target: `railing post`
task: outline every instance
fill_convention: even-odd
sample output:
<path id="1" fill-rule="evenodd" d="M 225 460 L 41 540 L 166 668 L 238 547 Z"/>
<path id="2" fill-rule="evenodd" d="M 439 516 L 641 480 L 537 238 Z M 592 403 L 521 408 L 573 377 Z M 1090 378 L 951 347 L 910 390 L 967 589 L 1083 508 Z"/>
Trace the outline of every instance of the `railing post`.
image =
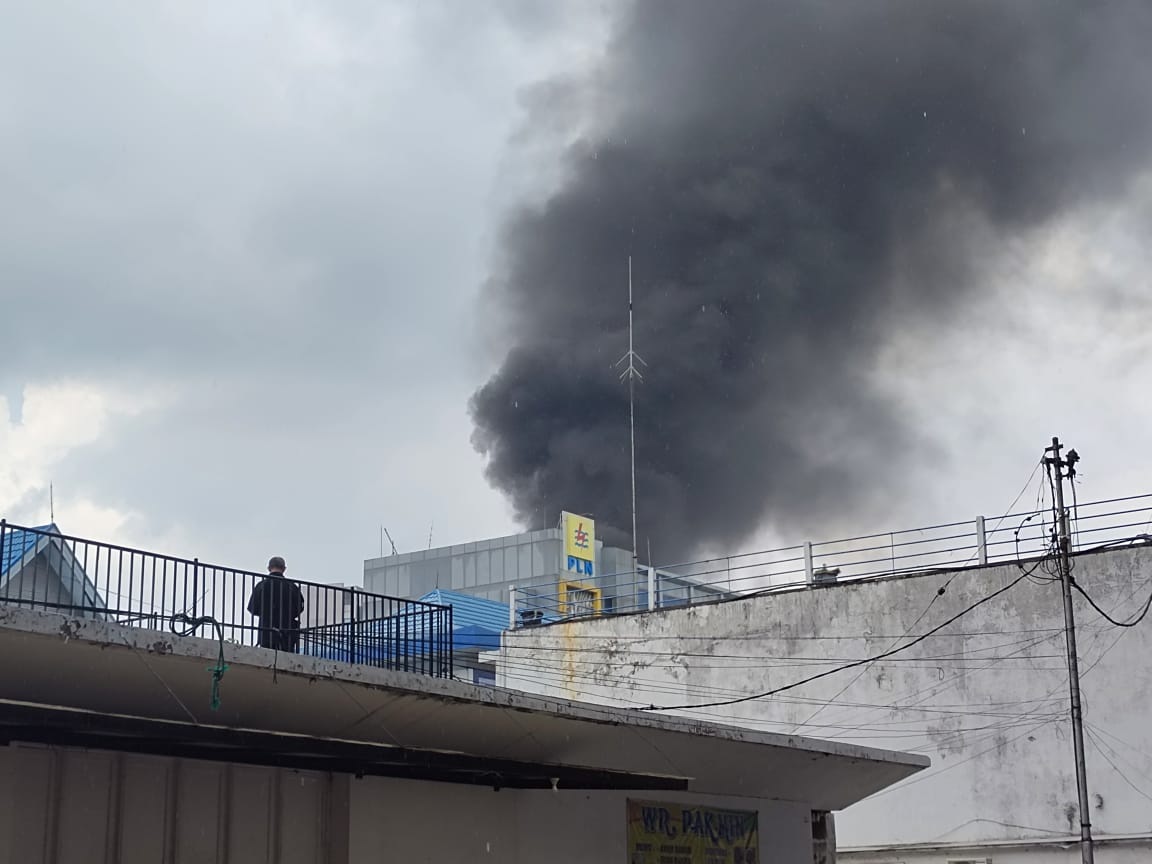
<path id="1" fill-rule="evenodd" d="M 985 518 L 982 515 L 977 517 L 976 522 L 977 549 L 978 551 L 978 561 L 981 566 L 987 565 L 988 559 Z"/>
<path id="2" fill-rule="evenodd" d="M 650 612 L 656 610 L 656 568 L 649 563 L 647 577 L 647 587 L 648 598 L 647 607 Z"/>
<path id="3" fill-rule="evenodd" d="M 199 581 L 199 567 L 198 558 L 193 559 L 193 586 L 191 608 L 191 616 L 195 618 L 199 617 L 199 613 L 198 609 L 199 603 L 199 593 L 198 589 Z"/>
<path id="4" fill-rule="evenodd" d="M 509 587 L 509 629 L 512 630 L 516 629 L 516 611 L 517 591 L 515 585 Z"/>
<path id="5" fill-rule="evenodd" d="M 804 554 L 805 582 L 809 587 L 814 583 L 814 575 L 813 556 L 812 543 L 806 540 L 803 546 Z"/>
<path id="6" fill-rule="evenodd" d="M 448 678 L 454 678 L 454 608 L 450 604 L 447 609 L 448 625 L 446 637 L 446 644 L 448 656 Z"/>
<path id="7" fill-rule="evenodd" d="M 6 519 L 0 518 L 0 568 L 4 565 L 5 561 L 4 554 L 7 525 Z"/>
<path id="8" fill-rule="evenodd" d="M 358 616 L 357 614 L 356 591 L 355 587 L 350 588 L 351 600 L 351 618 L 350 625 L 351 629 L 349 642 L 350 664 L 357 664 L 357 624 Z"/>

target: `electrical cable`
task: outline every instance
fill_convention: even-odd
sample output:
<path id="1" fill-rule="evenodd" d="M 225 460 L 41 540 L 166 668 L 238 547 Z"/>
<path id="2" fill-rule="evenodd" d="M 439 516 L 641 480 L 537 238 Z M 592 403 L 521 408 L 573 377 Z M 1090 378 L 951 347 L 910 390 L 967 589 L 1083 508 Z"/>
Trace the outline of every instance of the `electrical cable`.
<path id="1" fill-rule="evenodd" d="M 644 635 L 630 636 L 566 633 L 563 637 L 565 641 L 574 640 L 601 640 L 610 639 L 616 643 L 644 643 L 674 638 L 678 641 L 700 641 L 717 642 L 762 641 L 769 638 L 777 638 L 788 641 L 833 641 L 856 640 L 863 638 L 885 639 L 900 638 L 889 634 L 824 635 L 789 634 L 785 637 L 772 637 L 768 634 L 736 634 L 727 636 L 659 635 Z M 1053 628 L 1026 628 L 1020 629 L 956 631 L 946 636 L 982 636 L 1050 632 Z M 505 638 L 535 638 L 535 632 L 548 632 L 538 627 L 504 631 Z M 572 649 L 577 651 L 594 649 Z M 537 646 L 533 646 L 531 650 L 535 651 Z"/>
<path id="2" fill-rule="evenodd" d="M 559 690 L 574 686 L 581 686 L 592 693 L 596 687 L 610 687 L 615 691 L 622 689 L 632 693 L 645 693 L 665 695 L 681 695 L 685 690 L 670 681 L 666 683 L 647 679 L 638 681 L 634 679 L 618 684 L 605 681 L 603 677 L 597 674 L 575 672 L 561 673 L 545 667 L 514 663 L 505 665 L 505 673 L 515 679 Z M 949 716 L 992 716 L 996 717 L 1013 716 L 1000 711 L 980 711 L 964 710 L 965 706 L 958 706 L 962 710 L 946 710 L 942 708 L 921 708 L 917 705 L 900 706 L 891 704 L 841 703 L 841 707 L 852 708 L 861 708 L 889 713 L 902 708 L 915 713 L 939 714 Z M 689 690 L 701 698 L 739 695 L 739 691 L 724 688 L 698 687 Z M 790 699 L 790 703 L 800 706 L 825 704 L 823 700 L 809 699 Z M 960 675 L 971 674 L 975 671 L 986 671 L 987 667 L 964 670 Z M 1019 700 L 1003 705 L 1016 706 L 1026 704 L 1031 700 Z M 1063 667 L 1051 667 L 1040 671 L 1061 672 Z M 826 724 L 837 725 L 841 728 L 852 728 L 841 724 Z M 611 698 L 621 698 L 618 691 Z M 891 721 L 897 723 L 914 722 L 910 721 Z M 893 725 L 887 721 L 880 725 Z"/>
<path id="3" fill-rule="evenodd" d="M 1101 549 L 1110 548 L 1121 545 L 1131 545 L 1139 541 L 1147 542 L 1149 538 L 1145 534 L 1137 537 L 1111 541 L 1107 543 L 1101 544 L 1097 548 Z M 758 635 L 756 636 L 728 637 L 694 637 L 688 636 L 679 638 L 690 639 L 702 639 L 706 638 L 714 644 L 727 638 L 731 638 L 731 641 L 749 640 L 764 641 L 765 635 Z M 625 637 L 625 641 L 634 644 L 638 644 L 650 643 L 656 641 L 660 638 L 672 638 L 670 637 L 658 637 L 654 638 L 649 636 L 638 637 L 629 638 Z M 534 684 L 542 683 L 546 686 L 556 686 L 547 681 L 540 678 L 533 678 L 530 674 L 526 677 L 513 675 L 509 676 L 515 679 L 524 680 Z M 589 679 L 602 686 L 611 683 L 605 681 L 602 673 L 598 676 L 590 676 L 586 673 L 581 676 Z M 752 699 L 759 698 L 759 696 L 744 696 L 739 699 L 723 700 L 720 704 L 732 704 L 735 702 L 751 701 Z M 603 654 L 594 648 L 578 648 L 576 649 L 568 649 L 569 653 L 573 652 L 593 654 L 598 653 Z M 1025 571 L 1025 575 L 1030 575 L 1041 565 L 1047 563 L 1047 558 L 1040 560 L 1037 564 Z M 678 656 L 682 656 L 680 652 L 662 652 L 652 651 L 650 652 L 645 652 L 653 655 Z M 709 707 L 711 703 L 698 703 L 691 705 L 686 705 L 682 710 L 686 710 L 704 707 Z M 862 661 L 855 661 L 850 665 L 861 665 L 865 663 L 872 662 L 878 659 L 882 659 L 881 654 L 874 658 L 867 658 Z M 1108 653 L 1115 644 L 1114 642 L 1092 665 L 1086 672 L 1091 671 L 1099 660 L 1103 660 L 1103 655 Z M 881 731 L 875 727 L 881 724 L 874 723 L 869 726 L 862 724 L 855 728 L 860 729 L 869 728 L 873 731 Z M 951 622 L 946 622 L 941 628 L 937 628 L 925 634 L 921 634 L 924 639 L 935 635 L 937 631 Z M 887 706 L 867 706 L 869 710 L 879 710 L 882 708 L 890 709 L 897 706 L 889 705 Z M 603 639 L 604 637 L 582 634 L 576 638 L 591 639 Z M 656 692 L 657 687 L 649 687 L 645 688 L 632 686 L 633 691 L 646 689 L 650 692 Z M 891 652 L 894 653 L 905 650 L 915 643 L 909 643 L 909 645 L 901 646 Z M 841 728 L 841 724 L 827 723 L 829 724 L 820 724 L 827 728 Z M 524 633 L 511 633 L 507 635 L 530 637 L 536 634 Z M 789 700 L 792 701 L 808 701 L 814 704 L 825 704 L 822 700 Z M 934 687 L 924 689 L 937 692 L 930 693 L 928 699 L 932 695 L 938 695 L 938 688 Z M 585 665 L 592 665 L 592 661 L 585 661 L 577 660 L 576 662 Z M 837 639 L 843 639 L 848 638 L 859 639 L 859 636 L 853 636 L 851 637 L 834 637 Z M 1007 725 L 1016 725 L 1015 722 L 1011 724 L 993 724 L 1001 728 Z M 736 657 L 743 659 L 748 659 L 748 655 L 736 655 Z M 790 687 L 798 686 L 806 682 L 801 681 L 789 686 Z M 1020 716 L 1027 723 L 1028 713 Z M 564 676 L 552 673 L 557 680 Z M 596 665 L 602 668 L 604 664 L 602 661 Z M 530 666 L 525 671 L 529 672 L 534 671 Z M 542 670 L 538 670 L 540 674 L 548 674 Z M 677 688 L 677 692 L 683 692 L 683 688 Z M 1045 629 L 1036 631 L 1037 632 L 1049 632 Z M 748 721 L 757 722 L 752 718 L 747 718 Z M 831 670 L 828 675 L 840 670 Z M 1038 714 L 1031 714 L 1034 719 Z M 767 721 L 766 726 L 774 721 Z M 912 709 L 912 706 L 900 706 L 905 707 Z M 1046 718 L 1049 715 L 1038 715 Z M 1051 634 L 1043 639 L 1051 638 Z M 827 637 L 812 637 L 815 638 L 829 638 Z M 1051 722 L 1046 719 L 1042 722 Z M 1013 586 L 1009 585 L 1004 590 Z M 653 710 L 650 706 L 647 710 Z M 1021 632 L 1032 632 L 1030 631 L 1018 631 Z M 631 700 L 619 700 L 622 701 L 633 701 Z M 1025 568 L 1020 564 L 1022 570 Z M 706 656 L 716 656 L 714 655 L 703 655 Z M 894 724 L 883 724 L 886 725 L 896 725 Z M 635 685 L 635 681 L 630 682 Z M 1034 702 L 1039 700 L 1029 700 Z M 957 634 L 947 634 L 950 635 L 959 635 Z M 997 662 L 994 658 L 993 663 Z M 930 709 L 920 709 L 923 710 L 932 710 Z M 553 650 L 560 650 L 558 649 L 550 649 Z M 887 737 L 890 737 L 890 732 Z M 991 598 L 984 598 L 986 600 Z M 728 719 L 734 719 L 729 717 Z"/>
<path id="4" fill-rule="evenodd" d="M 1152 796 L 1136 786 L 1108 755 L 1105 751 L 1105 747 L 1120 760 L 1120 754 L 1105 744 L 1093 731 L 1092 727 L 1086 726 L 1085 731 L 1088 739 L 1098 753 L 1109 764 L 1131 789 L 1148 801 L 1152 802 Z"/>
<path id="5" fill-rule="evenodd" d="M 1107 612 L 1100 607 L 1075 578 L 1070 575 L 1070 583 L 1088 602 L 1097 613 L 1114 626 L 1125 628 L 1135 627 L 1147 616 L 1152 604 L 1152 593 L 1149 594 L 1148 600 L 1144 603 L 1143 608 L 1136 617 L 1127 622 L 1122 622 L 1115 619 Z"/>
<path id="6" fill-rule="evenodd" d="M 1099 725 L 1085 721 L 1086 727 L 1091 727 L 1098 736 L 1103 736 L 1127 748 L 1135 754 L 1152 763 L 1152 755 L 1146 750 L 1135 746 L 1129 742 Z M 1126 759 L 1118 749 L 1108 743 L 1109 750 L 1135 772 L 1148 781 L 1152 783 L 1152 777 Z"/>
<path id="7" fill-rule="evenodd" d="M 803 721 L 793 727 L 794 731 L 809 725 L 815 718 L 860 680 L 874 664 L 864 665 L 857 674 L 826 702 L 819 707 Z M 904 634 L 896 639 L 889 647 L 893 648 L 909 635 L 930 611 L 937 599 L 945 593 L 952 580 L 953 576 L 932 596 L 929 602 L 919 616 L 905 630 Z"/>
<path id="8" fill-rule="evenodd" d="M 953 623 L 982 605 L 1007 592 L 1029 576 L 1029 572 L 1025 571 L 1021 576 L 967 607 L 924 634 L 903 645 L 877 655 L 852 662 L 759 694 L 753 694 L 730 700 L 720 700 L 708 703 L 667 706 L 653 706 L 640 710 L 661 711 L 691 709 L 739 704 L 763 698 L 798 687 L 843 671 L 880 660 L 910 648 Z"/>
<path id="9" fill-rule="evenodd" d="M 841 730 L 841 734 L 848 732 L 857 733 L 852 736 L 854 740 L 876 739 L 897 740 L 915 739 L 920 740 L 925 737 L 923 732 L 897 729 L 890 726 L 919 724 L 923 720 L 896 721 L 887 725 L 845 727 L 834 724 L 817 724 L 812 728 L 821 730 L 828 729 Z M 1021 725 L 1059 715 L 1048 712 L 1028 712 L 1012 715 L 1000 715 L 1001 722 L 988 723 L 983 725 L 958 727 L 950 731 L 958 734 L 1017 728 Z M 703 711 L 686 711 L 684 715 L 712 722 L 729 722 L 736 720 L 745 725 L 774 727 L 791 726 L 790 722 L 759 718 L 737 717 L 715 714 Z M 505 673 L 505 678 L 530 684 L 560 687 L 540 679 Z M 616 695 L 613 700 L 619 703 L 630 703 L 634 706 L 643 705 L 636 700 Z M 876 734 L 857 734 L 863 732 Z"/>
<path id="10" fill-rule="evenodd" d="M 220 683 L 223 676 L 229 667 L 225 662 L 224 651 L 225 640 L 222 625 L 217 619 L 211 616 L 205 616 L 193 617 L 183 613 L 173 615 L 170 624 L 173 634 L 184 637 L 191 636 L 202 626 L 209 623 L 215 628 L 218 644 L 218 655 L 216 664 L 208 670 L 212 675 L 212 682 L 210 704 L 211 710 L 217 711 L 221 705 L 220 694 Z M 177 628 L 180 623 L 184 624 L 184 628 Z"/>

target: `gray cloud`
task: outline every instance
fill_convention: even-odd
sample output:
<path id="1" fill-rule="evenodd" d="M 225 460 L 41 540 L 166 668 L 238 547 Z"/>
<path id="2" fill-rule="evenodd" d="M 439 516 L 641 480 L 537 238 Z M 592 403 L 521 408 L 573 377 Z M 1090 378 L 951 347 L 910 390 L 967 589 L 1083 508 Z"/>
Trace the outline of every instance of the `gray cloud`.
<path id="1" fill-rule="evenodd" d="M 941 5 L 912 2 L 706 4 L 641 0 L 621 13 L 607 58 L 590 79 L 591 128 L 563 153 L 565 178 L 547 199 L 525 204 L 510 217 L 488 295 L 506 313 L 502 331 L 512 340 L 502 367 L 472 399 L 476 446 L 488 458 L 488 475 L 528 525 L 548 525 L 562 507 L 593 513 L 615 530 L 628 525 L 627 398 L 611 367 L 625 348 L 625 261 L 631 253 L 636 266 L 638 348 L 652 364 L 638 399 L 640 537 L 651 537 L 662 560 L 705 546 L 736 544 L 766 523 L 782 529 L 892 505 L 933 452 L 933 443 L 877 377 L 878 360 L 890 339 L 910 329 L 929 337 L 988 289 L 983 259 L 1082 207 L 1119 198 L 1149 163 L 1152 118 L 1145 92 L 1151 69 L 1152 9 L 1141 2 Z M 553 107 L 543 106 L 541 124 L 551 128 Z M 1009 287 L 998 301 L 1017 303 Z"/>
<path id="2" fill-rule="evenodd" d="M 484 483 L 469 437 L 465 403 L 483 374 L 475 368 L 474 306 L 496 169 L 516 117 L 516 90 L 564 61 L 572 16 L 548 16 L 521 23 L 514 6 L 489 10 L 453 3 L 259 3 L 236 10 L 111 3 L 67 3 L 6 10 L 0 41 L 0 389 L 17 410 L 24 385 L 65 380 L 141 394 L 160 407 L 110 420 L 96 443 L 53 457 L 58 510 L 80 497 L 135 516 L 127 541 L 179 536 L 182 553 L 239 564 L 258 563 L 279 548 L 299 574 L 355 582 L 384 520 L 406 550 L 423 546 L 434 519 L 437 540 L 462 540 L 511 528 L 506 509 Z M 45 519 L 46 488 L 0 504 L 8 518 Z"/>

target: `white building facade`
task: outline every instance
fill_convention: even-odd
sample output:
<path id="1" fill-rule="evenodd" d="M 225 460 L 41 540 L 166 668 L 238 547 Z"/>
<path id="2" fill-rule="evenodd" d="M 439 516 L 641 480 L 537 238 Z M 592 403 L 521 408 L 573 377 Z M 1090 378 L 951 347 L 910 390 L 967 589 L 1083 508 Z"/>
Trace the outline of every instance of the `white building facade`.
<path id="1" fill-rule="evenodd" d="M 513 688 L 639 709 L 726 703 L 673 711 L 685 717 L 922 753 L 931 757 L 933 768 L 850 808 L 836 818 L 840 860 L 862 864 L 949 864 L 959 862 L 1026 864 L 1079 861 L 1079 831 L 1060 586 L 1043 568 L 906 651 L 764 697 L 751 698 L 910 642 L 1023 575 L 1015 564 L 816 588 L 652 613 L 583 620 L 506 633 L 499 681 Z M 1091 815 L 1099 864 L 1133 864 L 1152 860 L 1152 614 L 1135 628 L 1113 627 L 1078 596 L 1075 604 L 1085 711 Z M 1152 549 L 1142 547 L 1075 555 L 1075 577 L 1094 600 L 1114 617 L 1124 621 L 1141 608 L 1152 588 Z"/>

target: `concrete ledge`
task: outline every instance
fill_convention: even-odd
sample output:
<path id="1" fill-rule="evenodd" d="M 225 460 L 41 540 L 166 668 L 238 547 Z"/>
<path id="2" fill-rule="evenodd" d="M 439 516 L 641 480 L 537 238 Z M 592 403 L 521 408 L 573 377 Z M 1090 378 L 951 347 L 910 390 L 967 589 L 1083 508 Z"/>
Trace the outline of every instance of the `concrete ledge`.
<path id="1" fill-rule="evenodd" d="M 221 684 L 221 709 L 213 713 L 209 707 L 210 673 L 218 652 L 217 642 L 0 605 L 0 647 L 7 661 L 0 668 L 0 682 L 7 699 L 139 717 L 445 751 L 635 773 L 684 777 L 695 792 L 807 801 L 826 809 L 839 809 L 925 768 L 930 760 L 922 756 L 739 728 L 662 715 L 570 702 L 381 669 L 225 644 L 227 671 Z"/>

